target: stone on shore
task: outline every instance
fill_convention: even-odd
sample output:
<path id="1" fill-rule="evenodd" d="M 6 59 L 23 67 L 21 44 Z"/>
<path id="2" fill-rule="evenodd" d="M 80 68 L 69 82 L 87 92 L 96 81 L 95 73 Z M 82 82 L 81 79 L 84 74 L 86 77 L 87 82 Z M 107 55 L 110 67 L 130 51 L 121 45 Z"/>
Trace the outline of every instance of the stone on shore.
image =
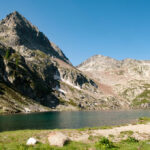
<path id="1" fill-rule="evenodd" d="M 51 132 L 48 137 L 49 144 L 55 146 L 63 147 L 64 145 L 69 139 L 67 136 L 60 132 Z"/>
<path id="2" fill-rule="evenodd" d="M 34 138 L 32 137 L 28 139 L 26 145 L 35 145 L 37 142 L 38 141 Z"/>

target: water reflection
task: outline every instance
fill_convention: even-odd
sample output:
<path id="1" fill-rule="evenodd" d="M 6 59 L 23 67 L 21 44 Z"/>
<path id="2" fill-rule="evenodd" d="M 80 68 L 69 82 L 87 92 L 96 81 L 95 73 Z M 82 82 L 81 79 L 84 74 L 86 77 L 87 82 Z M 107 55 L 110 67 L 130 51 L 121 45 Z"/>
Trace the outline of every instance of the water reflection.
<path id="1" fill-rule="evenodd" d="M 148 110 L 135 110 L 133 111 L 106 111 L 86 112 L 79 111 L 77 112 L 50 112 L 40 113 L 26 114 L 22 114 L 10 115 L 0 116 L 0 131 L 10 130 L 27 129 L 43 129 L 70 128 L 80 128 L 87 127 L 100 126 L 104 126 L 117 125 L 131 122 L 137 118 L 145 116 L 150 117 L 150 111 Z"/>

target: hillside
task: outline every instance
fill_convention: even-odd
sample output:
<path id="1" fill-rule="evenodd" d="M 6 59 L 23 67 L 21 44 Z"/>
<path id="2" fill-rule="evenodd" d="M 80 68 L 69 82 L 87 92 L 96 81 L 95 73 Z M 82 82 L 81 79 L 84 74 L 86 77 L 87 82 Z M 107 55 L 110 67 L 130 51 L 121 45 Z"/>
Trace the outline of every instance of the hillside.
<path id="1" fill-rule="evenodd" d="M 28 112 L 56 110 L 95 110 L 118 109 L 125 109 L 148 108 L 150 107 L 150 61 L 142 60 L 127 59 L 119 61 L 112 58 L 100 55 L 93 56 L 78 66 L 74 67 L 61 49 L 48 39 L 37 27 L 33 25 L 22 15 L 16 11 L 6 16 L 6 18 L 0 21 L 0 113 L 7 113 Z"/>
<path id="2" fill-rule="evenodd" d="M 150 61 L 145 60 L 141 60 L 127 59 L 119 61 L 112 58 L 100 55 L 96 55 L 88 59 L 77 67 L 77 68 L 96 80 L 105 98 L 106 97 L 110 97 L 110 96 L 117 100 L 121 102 L 121 101 L 124 102 L 126 107 L 131 108 L 149 108 L 150 106 Z"/>
<path id="3" fill-rule="evenodd" d="M 77 110 L 86 108 L 87 109 L 92 109 L 93 103 L 97 100 L 96 96 L 100 93 L 98 87 L 95 82 L 73 66 L 69 60 L 65 55 L 60 48 L 50 41 L 48 39 L 43 33 L 38 30 L 38 28 L 31 24 L 27 19 L 17 12 L 13 12 L 0 22 L 0 82 L 1 86 L 0 101 L 0 112 L 4 113 L 19 112 L 28 112 L 53 110 Z M 17 98 L 12 95 L 11 93 L 17 94 Z"/>

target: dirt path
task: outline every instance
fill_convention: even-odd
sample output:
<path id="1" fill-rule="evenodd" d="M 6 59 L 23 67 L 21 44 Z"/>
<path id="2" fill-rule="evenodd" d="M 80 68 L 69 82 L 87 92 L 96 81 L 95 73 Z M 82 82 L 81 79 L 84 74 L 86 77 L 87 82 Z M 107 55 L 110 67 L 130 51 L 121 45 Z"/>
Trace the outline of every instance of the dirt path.
<path id="1" fill-rule="evenodd" d="M 112 129 L 95 130 L 94 129 L 93 134 L 98 135 L 96 134 L 102 135 L 107 137 L 111 134 L 112 135 L 118 135 L 121 133 L 119 132 L 127 131 L 131 131 L 135 132 L 142 133 L 150 134 L 150 123 L 146 124 L 142 124 L 134 125 L 130 125 L 130 124 L 126 126 L 116 127 Z"/>
<path id="2" fill-rule="evenodd" d="M 100 136 L 111 137 L 109 136 L 113 137 L 112 141 L 119 141 L 123 139 L 125 139 L 129 136 L 131 136 L 139 140 L 145 140 L 150 139 L 150 123 L 146 123 L 148 124 L 141 124 L 133 125 L 129 124 L 129 125 L 119 127 L 115 127 L 111 129 L 105 129 L 89 130 L 83 131 L 75 130 L 71 131 L 71 129 L 68 133 L 68 131 L 65 131 L 65 134 L 71 139 L 69 140 L 76 141 L 88 141 L 89 137 L 91 136 L 96 137 Z"/>

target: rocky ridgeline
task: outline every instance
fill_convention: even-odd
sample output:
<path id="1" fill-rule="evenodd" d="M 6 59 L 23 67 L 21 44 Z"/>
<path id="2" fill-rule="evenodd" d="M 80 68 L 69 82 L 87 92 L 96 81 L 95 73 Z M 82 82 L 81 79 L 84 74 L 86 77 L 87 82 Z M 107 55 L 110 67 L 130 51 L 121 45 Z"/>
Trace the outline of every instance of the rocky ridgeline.
<path id="1" fill-rule="evenodd" d="M 89 110 L 114 109 L 145 108 L 149 108 L 150 104 L 150 77 L 149 79 L 150 71 L 150 61 L 142 61 L 130 59 L 119 61 L 112 58 L 99 55 L 94 56 L 90 58 L 77 67 L 75 68 L 59 47 L 53 43 L 41 32 L 24 17 L 17 12 L 13 12 L 4 19 L 0 21 L 0 113 L 30 112 L 54 110 L 78 110 L 82 109 Z"/>
<path id="2" fill-rule="evenodd" d="M 106 57 L 101 55 L 97 55 L 90 58 L 78 66 L 77 68 L 96 80 L 104 96 L 104 99 L 108 98 L 108 100 L 110 96 L 116 101 L 119 103 L 123 102 L 124 108 L 149 108 L 150 106 L 150 61 L 142 60 L 127 59 L 119 61 L 109 57 Z M 105 102 L 107 101 L 106 99 Z M 107 104 L 106 107 L 108 106 Z"/>
<path id="3" fill-rule="evenodd" d="M 0 113 L 28 112 L 40 111 L 57 110 L 70 110 L 89 109 L 93 109 L 94 106 L 97 100 L 98 101 L 97 97 L 100 92 L 97 85 L 94 81 L 77 69 L 73 67 L 69 60 L 63 53 L 60 48 L 50 41 L 49 41 L 47 37 L 34 26 L 30 22 L 17 12 L 13 12 L 0 22 L 0 88 Z"/>

